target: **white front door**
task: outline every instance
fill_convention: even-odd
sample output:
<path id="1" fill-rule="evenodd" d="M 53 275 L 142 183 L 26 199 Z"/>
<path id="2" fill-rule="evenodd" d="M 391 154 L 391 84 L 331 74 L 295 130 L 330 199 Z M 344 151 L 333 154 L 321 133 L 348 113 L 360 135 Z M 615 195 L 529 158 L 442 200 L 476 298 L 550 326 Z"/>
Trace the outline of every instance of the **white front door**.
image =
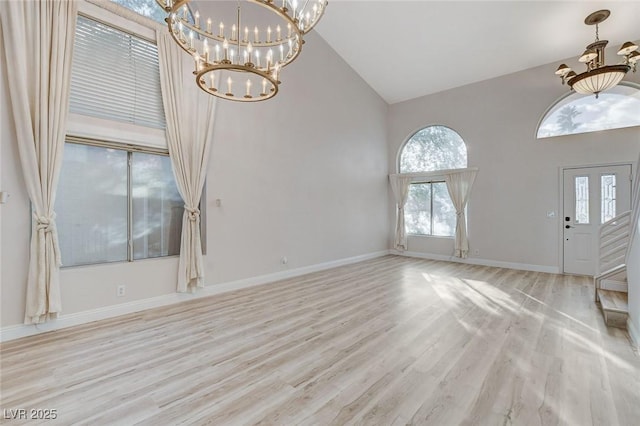
<path id="1" fill-rule="evenodd" d="M 631 165 L 624 165 L 578 168 L 564 169 L 563 174 L 564 196 L 563 210 L 564 272 L 572 274 L 589 275 L 594 275 L 596 271 L 598 248 L 598 238 L 599 228 L 601 224 L 630 209 L 631 185 Z"/>

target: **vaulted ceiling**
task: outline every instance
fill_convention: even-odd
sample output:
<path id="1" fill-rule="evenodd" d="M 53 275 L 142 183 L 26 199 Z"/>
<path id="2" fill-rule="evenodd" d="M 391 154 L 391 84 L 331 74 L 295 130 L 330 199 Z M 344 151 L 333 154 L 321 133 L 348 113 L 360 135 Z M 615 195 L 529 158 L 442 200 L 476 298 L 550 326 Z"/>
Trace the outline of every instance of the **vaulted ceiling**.
<path id="1" fill-rule="evenodd" d="M 608 40 L 615 50 L 623 41 L 640 39 L 640 1 L 419 1 L 330 0 L 326 13 L 316 28 L 322 38 L 386 101 L 391 104 L 475 82 L 574 57 L 576 61 L 567 64 L 575 69 L 582 69 L 577 59 L 586 46 L 595 40 L 595 27 L 584 25 L 584 18 L 592 12 L 601 9 L 611 9 L 611 15 L 600 27 L 600 38 Z M 213 7 L 216 2 L 194 1 L 202 8 Z M 608 56 L 607 63 L 618 63 L 615 53 Z M 310 45 L 305 54 L 312 54 Z"/>

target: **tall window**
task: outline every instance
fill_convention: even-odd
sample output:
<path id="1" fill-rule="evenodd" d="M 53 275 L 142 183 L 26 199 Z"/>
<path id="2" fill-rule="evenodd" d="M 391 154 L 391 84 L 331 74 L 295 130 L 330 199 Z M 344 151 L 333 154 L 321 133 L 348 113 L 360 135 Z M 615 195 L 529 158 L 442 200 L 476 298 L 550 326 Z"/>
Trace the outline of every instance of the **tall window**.
<path id="1" fill-rule="evenodd" d="M 558 136 L 637 126 L 640 126 L 640 89 L 622 83 L 602 93 L 597 98 L 592 95 L 582 95 L 575 93 L 571 93 L 554 104 L 546 113 L 540 123 L 537 133 L 537 139 Z"/>
<path id="2" fill-rule="evenodd" d="M 65 147 L 56 200 L 58 231 L 63 266 L 70 266 L 135 260 L 179 254 L 183 211 L 183 202 L 176 186 L 166 145 L 148 142 L 152 135 L 164 134 L 165 121 L 161 95 L 157 47 L 149 38 L 149 30 L 141 36 L 104 24 L 111 21 L 101 15 L 95 19 L 82 15 L 78 17 L 70 93 L 70 111 L 90 126 L 71 127 Z M 128 139 L 132 135 L 141 135 L 138 140 Z M 88 128 L 90 134 L 81 133 Z"/>
<path id="3" fill-rule="evenodd" d="M 466 145 L 458 133 L 445 126 L 429 126 L 418 131 L 406 142 L 401 151 L 399 161 L 399 173 L 429 172 L 467 167 L 467 154 Z M 456 220 L 456 212 L 448 192 L 444 179 L 433 178 L 411 184 L 407 202 L 405 206 L 405 225 L 408 234 L 450 237 L 455 236 Z"/>

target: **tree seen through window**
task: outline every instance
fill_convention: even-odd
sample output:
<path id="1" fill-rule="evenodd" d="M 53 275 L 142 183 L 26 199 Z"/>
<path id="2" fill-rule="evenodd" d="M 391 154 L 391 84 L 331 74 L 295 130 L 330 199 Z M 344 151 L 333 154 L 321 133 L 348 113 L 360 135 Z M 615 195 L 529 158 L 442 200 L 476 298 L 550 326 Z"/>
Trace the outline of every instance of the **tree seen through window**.
<path id="1" fill-rule="evenodd" d="M 399 161 L 399 173 L 428 172 L 467 167 L 467 150 L 464 142 L 458 133 L 445 126 L 429 126 L 418 131 L 406 142 L 401 151 Z M 456 218 L 456 213 L 444 180 L 428 180 L 411 184 L 405 209 L 405 226 L 408 234 L 450 237 L 455 236 Z"/>
<path id="2" fill-rule="evenodd" d="M 165 19 L 167 14 L 158 4 L 155 0 L 111 0 L 111 1 L 127 8 L 141 15 L 152 19 L 163 24 L 165 23 Z"/>

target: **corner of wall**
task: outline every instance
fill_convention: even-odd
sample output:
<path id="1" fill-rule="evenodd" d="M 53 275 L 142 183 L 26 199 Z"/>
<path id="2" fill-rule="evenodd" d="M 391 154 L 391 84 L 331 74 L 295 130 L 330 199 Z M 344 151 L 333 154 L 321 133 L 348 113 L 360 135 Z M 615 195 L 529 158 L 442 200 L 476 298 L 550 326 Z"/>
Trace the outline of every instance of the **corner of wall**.
<path id="1" fill-rule="evenodd" d="M 640 330 L 636 329 L 634 322 L 630 316 L 629 316 L 627 320 L 627 327 L 628 333 L 630 337 L 632 346 L 637 350 L 640 351 Z"/>

